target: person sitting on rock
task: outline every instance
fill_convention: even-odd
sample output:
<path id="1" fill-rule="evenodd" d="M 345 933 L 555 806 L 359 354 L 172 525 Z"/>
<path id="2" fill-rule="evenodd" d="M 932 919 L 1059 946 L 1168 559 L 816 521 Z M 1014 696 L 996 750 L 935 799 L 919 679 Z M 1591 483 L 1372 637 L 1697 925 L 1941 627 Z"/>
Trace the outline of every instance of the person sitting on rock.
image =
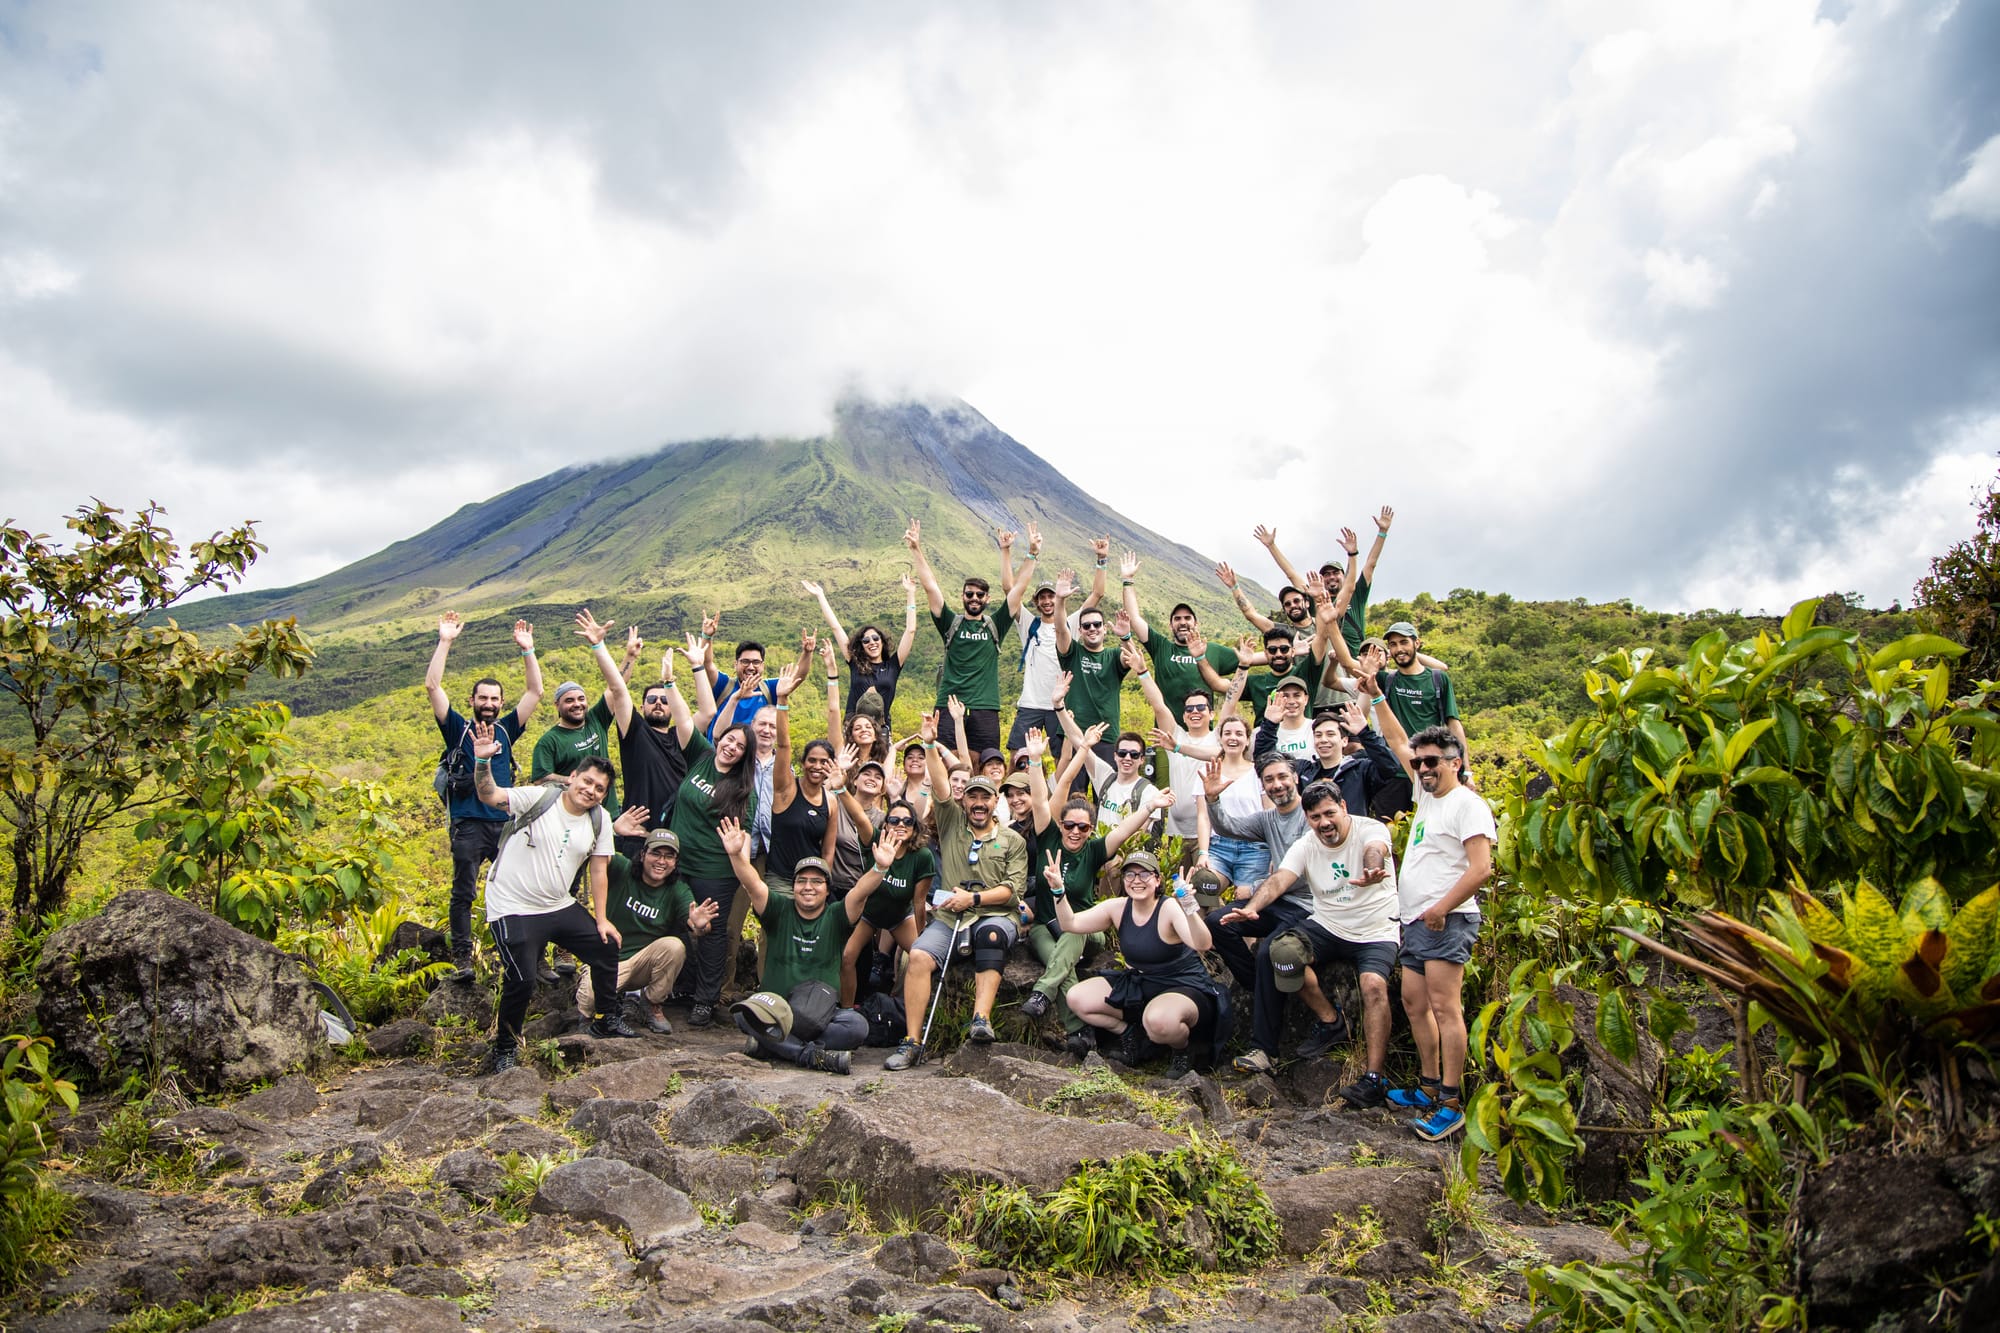
<path id="1" fill-rule="evenodd" d="M 617 982 L 620 933 L 607 915 L 609 861 L 613 853 L 613 829 L 599 807 L 611 780 L 610 764 L 593 756 L 579 763 L 566 787 L 500 788 L 493 779 L 492 760 L 504 750 L 492 721 L 480 721 L 471 726 L 477 799 L 509 815 L 485 886 L 488 927 L 500 956 L 503 982 L 489 1064 L 494 1073 L 517 1066 L 520 1032 L 537 979 L 537 965 L 552 942 L 589 965 L 597 1015 L 589 1030 L 597 1037 L 635 1038 L 639 1035 L 622 1018 Z M 587 860 L 593 913 L 587 913 L 574 899 L 572 885 Z"/>
<path id="2" fill-rule="evenodd" d="M 866 873 L 840 904 L 829 904 L 830 869 L 820 857 L 803 858 L 794 867 L 790 894 L 772 892 L 749 859 L 751 839 L 741 822 L 724 818 L 718 832 L 741 887 L 766 937 L 761 991 L 785 997 L 792 1011 L 792 1025 L 778 1036 L 740 1005 L 731 1007 L 739 1028 L 756 1043 L 758 1055 L 844 1076 L 850 1072 L 850 1052 L 866 1041 L 868 1022 L 858 1010 L 836 1007 L 842 955 L 851 931 L 882 877 Z M 808 1011 L 818 1014 L 813 1025 L 803 1022 Z"/>
<path id="3" fill-rule="evenodd" d="M 1019 921 L 1016 906 L 1026 891 L 1028 850 L 1025 840 L 997 820 L 998 786 L 983 776 L 967 781 L 960 801 L 935 801 L 933 815 L 939 841 L 939 879 L 932 892 L 932 918 L 911 952 L 905 979 L 906 1036 L 884 1063 L 887 1070 L 910 1069 L 924 1058 L 923 1027 L 934 978 L 968 936 L 975 975 L 974 1012 L 965 1038 L 985 1044 L 997 1039 L 990 1019 L 1006 957 L 1018 937 Z M 948 790 L 950 779 L 937 737 L 938 716 L 935 712 L 925 714 L 919 733 L 925 745 L 933 792 Z"/>
<path id="4" fill-rule="evenodd" d="M 663 1008 L 687 958 L 687 942 L 681 935 L 705 935 L 715 920 L 718 905 L 712 900 L 697 903 L 678 873 L 679 839 L 670 829 L 645 832 L 651 812 L 644 806 L 630 806 L 613 823 L 613 832 L 620 837 L 644 836 L 644 848 L 636 861 L 615 853 L 608 864 L 607 915 L 620 934 L 617 994 L 640 990 L 649 1009 L 647 1027 L 655 1033 L 668 1034 L 673 1030 Z M 576 997 L 577 1011 L 587 1017 L 593 1012 L 594 988 L 587 972 L 579 978 Z"/>
<path id="5" fill-rule="evenodd" d="M 1251 899 L 1228 910 L 1223 921 L 1254 921 L 1302 880 L 1311 890 L 1310 914 L 1265 941 L 1258 951 L 1252 1050 L 1236 1062 L 1246 1072 L 1271 1072 L 1277 1052 L 1288 994 L 1300 993 L 1321 1023 L 1315 1055 L 1346 1037 L 1346 1022 L 1317 985 L 1306 985 L 1310 971 L 1337 959 L 1354 965 L 1362 997 L 1368 1071 L 1338 1093 L 1354 1107 L 1379 1107 L 1389 1094 L 1383 1075 L 1392 1020 L 1388 984 L 1399 950 L 1398 891 L 1389 830 L 1371 817 L 1350 815 L 1336 786 L 1323 782 L 1309 786 L 1301 798 L 1310 832 L 1296 841 Z"/>
<path id="6" fill-rule="evenodd" d="M 1210 932 L 1184 886 L 1175 894 L 1161 897 L 1162 876 L 1158 863 L 1149 852 L 1128 854 L 1120 871 L 1124 895 L 1075 913 L 1071 908 L 1058 854 L 1047 855 L 1043 874 L 1063 931 L 1077 935 L 1116 929 L 1126 971 L 1082 981 L 1068 992 L 1067 1004 L 1088 1025 L 1119 1034 L 1119 1059 L 1130 1067 L 1143 1057 L 1142 1037 L 1174 1052 L 1168 1077 L 1182 1078 L 1194 1067 L 1196 1037 L 1206 1035 L 1210 1044 L 1209 1062 L 1217 1058 L 1231 1026 L 1227 988 L 1210 978 L 1200 954 L 1211 945 Z"/>
<path id="7" fill-rule="evenodd" d="M 875 837 L 873 862 L 862 878 L 873 875 L 879 878 L 843 950 L 840 975 L 840 1001 L 843 1006 L 852 1006 L 859 992 L 859 961 L 879 932 L 889 938 L 888 950 L 877 949 L 871 956 L 871 986 L 885 992 L 893 986 L 894 949 L 912 950 L 923 923 L 918 916 L 929 896 L 935 876 L 935 860 L 928 846 L 918 836 L 918 817 L 912 802 L 900 798 L 892 802 Z M 884 846 L 894 846 L 895 856 L 885 866 L 879 856 Z"/>

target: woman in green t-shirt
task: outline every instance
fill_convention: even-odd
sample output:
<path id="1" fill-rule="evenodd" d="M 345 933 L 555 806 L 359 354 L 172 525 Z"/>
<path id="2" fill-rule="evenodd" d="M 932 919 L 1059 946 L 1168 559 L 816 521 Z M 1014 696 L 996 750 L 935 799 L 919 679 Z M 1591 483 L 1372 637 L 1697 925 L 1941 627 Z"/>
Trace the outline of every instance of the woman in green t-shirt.
<path id="1" fill-rule="evenodd" d="M 841 961 L 841 1004 L 852 1006 L 858 993 L 858 962 L 880 931 L 888 933 L 897 948 L 911 949 L 922 924 L 921 915 L 935 877 L 935 860 L 928 846 L 917 837 L 917 816 L 913 804 L 900 798 L 890 804 L 873 845 L 875 853 L 871 870 L 881 875 L 881 883 L 870 896 L 861 917 L 847 941 Z M 887 951 L 889 980 L 893 984 L 893 949 Z M 894 852 L 885 865 L 883 857 L 885 849 Z M 879 972 L 873 979 L 881 989 Z"/>
<path id="2" fill-rule="evenodd" d="M 721 820 L 732 819 L 747 825 L 752 820 L 755 795 L 754 744 L 749 726 L 740 723 L 727 729 L 711 744 L 696 731 L 685 748 L 690 767 L 679 788 L 670 824 L 680 843 L 680 867 L 696 902 L 716 902 L 718 920 L 727 920 L 739 885 L 718 831 Z M 695 940 L 694 957 L 697 982 L 689 1022 L 693 1028 L 712 1026 L 727 959 L 728 932 L 715 929 Z"/>

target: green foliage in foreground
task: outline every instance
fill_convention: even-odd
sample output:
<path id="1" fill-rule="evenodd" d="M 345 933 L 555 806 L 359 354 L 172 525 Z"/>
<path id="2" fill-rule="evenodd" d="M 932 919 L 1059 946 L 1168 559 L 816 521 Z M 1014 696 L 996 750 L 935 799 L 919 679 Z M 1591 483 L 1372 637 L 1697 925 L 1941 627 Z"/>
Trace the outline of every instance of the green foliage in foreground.
<path id="1" fill-rule="evenodd" d="M 46 1262 L 68 1229 L 72 1207 L 69 1198 L 46 1186 L 37 1167 L 48 1151 L 47 1118 L 53 1102 L 73 1112 L 79 1103 L 74 1085 L 55 1076 L 50 1067 L 51 1044 L 47 1038 L 15 1036 L 6 1039 L 4 1059 L 0 1059 L 0 1295 L 10 1294 Z"/>
<path id="2" fill-rule="evenodd" d="M 1197 1252 L 1212 1240 L 1218 1269 L 1241 1272 L 1268 1261 L 1277 1254 L 1281 1225 L 1267 1198 L 1228 1145 L 1195 1137 L 1188 1145 L 1160 1155 L 1139 1151 L 1103 1164 L 1088 1163 L 1058 1189 L 1038 1196 L 1020 1187 L 985 1186 L 964 1195 L 956 1221 L 960 1235 L 981 1249 L 984 1262 L 1061 1276 L 1119 1275 L 1141 1281 L 1197 1269 Z"/>

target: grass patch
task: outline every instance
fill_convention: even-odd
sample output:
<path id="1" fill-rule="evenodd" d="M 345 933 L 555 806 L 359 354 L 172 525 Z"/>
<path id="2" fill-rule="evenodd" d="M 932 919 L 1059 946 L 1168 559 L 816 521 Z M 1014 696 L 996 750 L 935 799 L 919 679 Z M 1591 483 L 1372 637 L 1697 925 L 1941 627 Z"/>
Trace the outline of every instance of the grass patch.
<path id="1" fill-rule="evenodd" d="M 1210 1266 L 1235 1272 L 1257 1267 L 1277 1255 L 1281 1224 L 1265 1195 L 1228 1145 L 1190 1133 L 1188 1145 L 1160 1155 L 1133 1153 L 1106 1163 L 1088 1163 L 1058 1189 L 1038 1196 L 1018 1187 L 983 1186 L 965 1191 L 954 1220 L 956 1234 L 979 1251 L 981 1263 L 1064 1276 L 1120 1275 L 1142 1281 Z"/>
<path id="2" fill-rule="evenodd" d="M 295 1300 L 303 1293 L 298 1289 L 261 1287 L 246 1292 L 211 1296 L 202 1301 L 184 1300 L 170 1306 L 150 1306 L 133 1312 L 111 1326 L 108 1333 L 179 1333 L 183 1330 L 197 1328 L 217 1320 L 273 1304 Z"/>

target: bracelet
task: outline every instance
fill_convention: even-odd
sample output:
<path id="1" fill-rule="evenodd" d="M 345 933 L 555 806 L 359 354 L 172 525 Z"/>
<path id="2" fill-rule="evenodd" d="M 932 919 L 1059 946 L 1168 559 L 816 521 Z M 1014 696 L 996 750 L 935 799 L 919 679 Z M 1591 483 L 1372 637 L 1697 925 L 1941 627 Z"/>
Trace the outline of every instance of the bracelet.
<path id="1" fill-rule="evenodd" d="M 1122 586 L 1129 587 L 1134 586 L 1134 580 L 1130 578 L 1122 578 L 1121 581 Z"/>
<path id="2" fill-rule="evenodd" d="M 774 711 L 789 711 L 789 703 L 778 703 L 773 705 Z"/>
<path id="3" fill-rule="evenodd" d="M 1131 642 L 1132 636 L 1130 633 L 1119 634 L 1120 642 Z"/>
<path id="4" fill-rule="evenodd" d="M 845 786 L 830 786 L 823 786 L 823 794 L 830 795 L 839 795 L 844 794 L 846 790 Z"/>
<path id="5" fill-rule="evenodd" d="M 975 891 L 972 895 L 972 906 L 976 908 L 982 905 L 983 891 Z"/>
<path id="6" fill-rule="evenodd" d="M 1345 552 L 1351 559 L 1358 558 L 1358 549 Z"/>
<path id="7" fill-rule="evenodd" d="M 1108 559 L 1099 559 L 1094 562 L 1097 569 L 1104 569 L 1108 568 Z"/>
<path id="8" fill-rule="evenodd" d="M 594 645 L 594 651 L 601 651 L 610 654 L 610 647 L 601 640 Z"/>
<path id="9" fill-rule="evenodd" d="M 1385 696 L 1381 695 L 1376 695 L 1371 700 L 1371 706 L 1379 706 L 1385 702 Z"/>
<path id="10" fill-rule="evenodd" d="M 532 657 L 534 654 L 534 649 L 530 648 L 528 649 L 523 649 L 521 655 L 525 658 Z"/>
<path id="11" fill-rule="evenodd" d="M 914 602 L 906 604 L 906 612 L 915 612 L 917 608 L 915 603 Z"/>
<path id="12" fill-rule="evenodd" d="M 490 767 L 491 763 L 491 757 L 476 757 L 474 762 L 475 768 L 486 767 Z"/>

